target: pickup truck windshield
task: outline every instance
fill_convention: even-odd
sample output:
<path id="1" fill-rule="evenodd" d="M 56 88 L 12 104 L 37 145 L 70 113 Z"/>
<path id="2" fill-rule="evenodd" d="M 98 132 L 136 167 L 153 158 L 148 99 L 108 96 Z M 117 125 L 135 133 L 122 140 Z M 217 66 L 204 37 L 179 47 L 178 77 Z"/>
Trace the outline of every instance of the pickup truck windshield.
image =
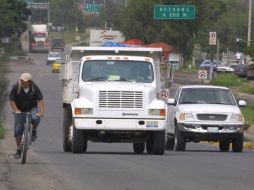
<path id="1" fill-rule="evenodd" d="M 140 61 L 120 60 L 92 60 L 90 61 L 86 61 L 84 64 L 82 72 L 82 80 L 85 81 L 115 81 L 136 82 L 151 83 L 154 79 L 152 63 Z"/>
<path id="2" fill-rule="evenodd" d="M 225 89 L 213 88 L 187 88 L 189 89 L 184 89 L 182 90 L 180 95 L 179 104 L 217 104 L 232 105 L 236 105 L 235 101 L 230 91 Z"/>

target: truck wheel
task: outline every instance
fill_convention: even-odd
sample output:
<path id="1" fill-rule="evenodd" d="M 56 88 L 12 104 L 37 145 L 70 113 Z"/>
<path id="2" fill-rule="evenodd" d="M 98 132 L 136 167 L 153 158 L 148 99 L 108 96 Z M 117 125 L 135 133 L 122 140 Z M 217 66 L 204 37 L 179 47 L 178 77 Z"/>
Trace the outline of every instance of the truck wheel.
<path id="1" fill-rule="evenodd" d="M 153 137 L 153 149 L 152 149 L 154 154 L 157 155 L 163 155 L 165 150 L 165 130 L 161 131 L 155 131 Z"/>
<path id="2" fill-rule="evenodd" d="M 85 141 L 84 134 L 83 130 L 76 129 L 76 128 L 73 124 L 72 128 L 73 126 L 73 130 L 72 145 L 72 153 L 80 153 L 84 152 L 84 145 L 86 145 Z"/>
<path id="3" fill-rule="evenodd" d="M 63 148 L 64 152 L 71 152 L 71 137 L 70 133 L 72 122 L 72 116 L 71 109 L 64 109 L 63 112 Z"/>
<path id="4" fill-rule="evenodd" d="M 185 139 L 184 137 L 180 132 L 176 126 L 175 134 L 176 132 L 175 143 L 175 150 L 178 151 L 185 151 L 186 145 Z"/>
<path id="5" fill-rule="evenodd" d="M 243 148 L 243 134 L 244 133 L 240 134 L 237 138 L 233 139 L 232 144 L 232 148 L 233 152 L 242 152 Z"/>
<path id="6" fill-rule="evenodd" d="M 145 144 L 146 143 L 133 143 L 133 149 L 135 154 L 142 154 L 144 152 Z"/>
<path id="7" fill-rule="evenodd" d="M 228 140 L 224 141 L 220 141 L 219 143 L 219 147 L 221 152 L 228 152 L 229 150 L 230 144 Z"/>
<path id="8" fill-rule="evenodd" d="M 166 150 L 173 150 L 175 145 L 175 137 L 173 136 L 171 136 L 167 138 L 167 141 L 165 147 L 166 145 Z"/>
<path id="9" fill-rule="evenodd" d="M 147 153 L 151 154 L 153 151 L 152 152 L 153 146 L 153 136 L 151 135 L 146 142 L 146 149 Z"/>

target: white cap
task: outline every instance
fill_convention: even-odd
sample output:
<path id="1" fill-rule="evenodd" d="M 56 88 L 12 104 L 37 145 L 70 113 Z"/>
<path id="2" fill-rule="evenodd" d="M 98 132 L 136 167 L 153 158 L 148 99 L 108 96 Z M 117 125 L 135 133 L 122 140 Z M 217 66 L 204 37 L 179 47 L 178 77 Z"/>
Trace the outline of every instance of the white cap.
<path id="1" fill-rule="evenodd" d="M 31 74 L 27 73 L 22 73 L 20 77 L 20 79 L 26 82 L 31 80 L 32 78 Z"/>

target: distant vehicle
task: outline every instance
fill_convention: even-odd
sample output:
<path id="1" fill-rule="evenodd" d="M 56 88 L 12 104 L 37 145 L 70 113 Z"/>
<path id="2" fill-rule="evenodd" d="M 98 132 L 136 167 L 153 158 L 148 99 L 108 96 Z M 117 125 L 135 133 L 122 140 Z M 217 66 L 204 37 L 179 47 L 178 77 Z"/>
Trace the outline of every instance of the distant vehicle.
<path id="1" fill-rule="evenodd" d="M 239 77 L 246 77 L 247 75 L 247 70 L 246 65 L 242 64 L 239 64 L 235 66 L 234 69 L 234 74 L 235 74 Z"/>
<path id="2" fill-rule="evenodd" d="M 217 71 L 217 67 L 220 63 L 221 62 L 213 61 L 213 62 L 210 60 L 205 60 L 200 64 L 199 69 L 209 70 L 212 64 L 213 68 L 213 71 Z"/>
<path id="3" fill-rule="evenodd" d="M 64 51 L 65 46 L 65 42 L 64 39 L 52 39 L 51 42 L 50 47 L 51 45 L 51 51 L 56 50 L 54 49 L 59 49 L 63 51 Z"/>
<path id="4" fill-rule="evenodd" d="M 52 73 L 59 73 L 61 68 L 61 61 L 60 60 L 56 60 L 52 63 L 51 67 Z"/>
<path id="5" fill-rule="evenodd" d="M 220 151 L 225 152 L 229 151 L 230 143 L 232 143 L 232 148 L 233 152 L 242 152 L 243 146 L 243 134 L 244 118 L 239 107 L 244 107 L 247 103 L 243 100 L 236 101 L 233 94 L 230 89 L 222 86 L 200 85 L 187 85 L 181 87 L 177 90 L 174 98 L 170 98 L 166 101 L 169 105 L 169 123 L 175 127 L 175 140 L 166 143 L 166 147 L 168 150 L 175 148 L 176 151 L 185 151 L 187 141 L 188 142 L 212 141 L 217 142 L 218 140 Z"/>
<path id="6" fill-rule="evenodd" d="M 218 65 L 217 68 L 216 72 L 217 71 L 218 72 L 222 72 L 233 73 L 234 72 L 234 68 L 231 68 L 235 66 L 233 65 Z"/>
<path id="7" fill-rule="evenodd" d="M 48 52 L 48 45 L 49 47 L 48 40 L 48 29 L 46 24 L 32 24 L 29 30 L 29 51 L 32 52 Z"/>
<path id="8" fill-rule="evenodd" d="M 50 52 L 47 57 L 47 65 L 53 64 L 52 63 L 56 60 L 61 60 L 62 58 L 60 53 L 58 52 Z"/>

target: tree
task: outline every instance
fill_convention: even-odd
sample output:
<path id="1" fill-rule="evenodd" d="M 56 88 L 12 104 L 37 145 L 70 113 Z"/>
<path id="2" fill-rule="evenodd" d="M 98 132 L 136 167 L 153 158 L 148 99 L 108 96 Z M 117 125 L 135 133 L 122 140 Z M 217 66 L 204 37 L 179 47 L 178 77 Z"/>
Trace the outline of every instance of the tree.
<path id="1" fill-rule="evenodd" d="M 193 46 L 196 42 L 195 34 L 197 34 L 200 27 L 209 20 L 212 18 L 213 22 L 217 20 L 222 13 L 225 8 L 225 3 L 219 0 L 212 1 L 208 0 L 145 0 L 147 1 L 139 0 L 130 0 L 127 7 L 124 10 L 122 14 L 119 18 L 116 23 L 117 27 L 122 31 L 127 38 L 139 38 L 145 42 L 148 43 L 159 41 L 162 41 L 171 45 L 175 46 L 179 51 L 183 53 L 185 57 L 190 57 L 192 53 Z M 196 19 L 192 20 L 155 20 L 153 16 L 153 11 L 154 5 L 158 4 L 165 5 L 195 5 L 196 9 Z"/>
<path id="2" fill-rule="evenodd" d="M 30 13 L 28 9 L 26 9 L 26 3 L 17 1 L 15 0 L 0 0 L 0 39 L 5 38 L 3 37 L 13 38 L 17 38 L 27 29 L 26 22 L 25 22 L 28 18 L 28 16 Z"/>

